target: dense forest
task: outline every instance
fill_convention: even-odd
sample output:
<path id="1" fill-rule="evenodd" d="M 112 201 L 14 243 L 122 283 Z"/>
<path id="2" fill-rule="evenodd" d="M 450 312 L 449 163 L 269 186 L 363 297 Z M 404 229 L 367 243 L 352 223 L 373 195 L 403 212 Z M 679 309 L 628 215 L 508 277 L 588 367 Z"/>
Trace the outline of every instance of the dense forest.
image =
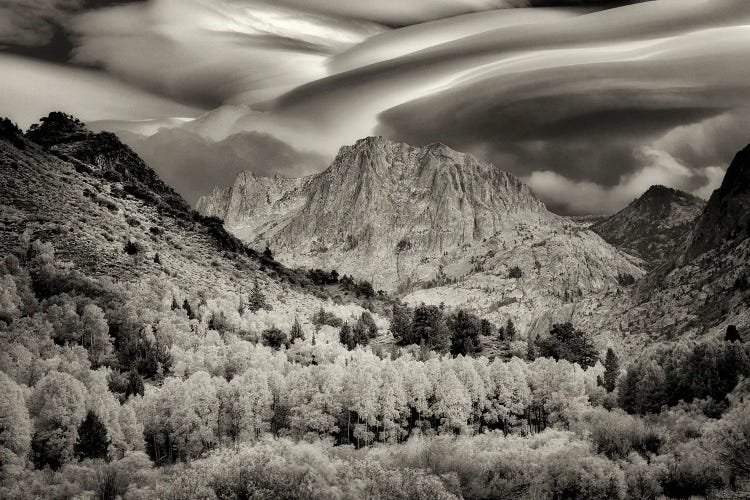
<path id="1" fill-rule="evenodd" d="M 333 303 L 311 317 L 268 325 L 273 316 L 262 286 L 256 281 L 245 296 L 208 297 L 155 282 L 127 285 L 77 272 L 56 257 L 53 246 L 22 235 L 18 251 L 0 263 L 0 434 L 1 498 L 243 499 L 248 498 L 591 498 L 647 499 L 709 495 L 718 498 L 741 498 L 750 488 L 750 349 L 730 326 L 726 337 L 655 345 L 629 364 L 612 349 L 599 353 L 586 334 L 569 324 L 555 325 L 548 336 L 528 343 L 518 338 L 511 320 L 497 327 L 462 310 L 395 304 L 388 326 L 381 325 L 367 312 L 352 315 Z M 490 336 L 507 345 L 507 357 L 483 357 L 480 339 Z M 379 330 L 390 330 L 397 344 L 378 343 Z"/>

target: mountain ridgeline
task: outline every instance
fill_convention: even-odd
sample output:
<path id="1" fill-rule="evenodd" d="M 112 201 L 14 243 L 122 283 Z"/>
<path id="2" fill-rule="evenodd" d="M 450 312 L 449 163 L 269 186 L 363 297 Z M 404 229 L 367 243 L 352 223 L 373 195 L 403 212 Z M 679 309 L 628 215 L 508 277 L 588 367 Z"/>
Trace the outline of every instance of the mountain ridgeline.
<path id="1" fill-rule="evenodd" d="M 736 245 L 750 237 L 750 144 L 742 150 L 738 152 L 728 168 L 721 185 L 711 196 L 693 231 L 691 240 L 685 254 L 685 261 L 693 259 L 713 249 L 729 243 Z"/>
<path id="2" fill-rule="evenodd" d="M 686 235 L 690 234 L 705 205 L 703 200 L 685 192 L 659 185 L 650 187 L 646 192 L 619 212 L 593 225 L 591 229 L 598 234 L 606 241 L 619 248 L 643 259 L 649 268 L 653 268 L 674 257 L 675 252 L 685 251 Z"/>

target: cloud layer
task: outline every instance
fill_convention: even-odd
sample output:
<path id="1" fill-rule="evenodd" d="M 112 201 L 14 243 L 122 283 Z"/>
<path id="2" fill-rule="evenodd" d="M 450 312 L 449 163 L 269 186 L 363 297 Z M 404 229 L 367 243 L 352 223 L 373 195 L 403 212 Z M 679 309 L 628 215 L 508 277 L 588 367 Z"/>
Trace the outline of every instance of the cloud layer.
<path id="1" fill-rule="evenodd" d="M 748 142 L 750 87 L 745 59 L 750 50 L 750 1 L 658 0 L 607 9 L 611 2 L 591 0 L 385 0 L 376 4 L 327 0 L 155 0 L 125 3 L 101 0 L 94 10 L 83 9 L 84 0 L 64 2 L 24 0 L 64 28 L 74 43 L 70 64 L 99 68 L 99 73 L 0 56 L 0 66 L 13 74 L 2 85 L 1 103 L 16 119 L 46 107 L 60 107 L 106 126 L 153 136 L 161 126 L 186 133 L 158 134 L 144 154 L 165 159 L 160 171 L 182 182 L 175 170 L 182 163 L 190 180 L 183 189 L 192 199 L 193 185 L 220 184 L 242 164 L 237 155 L 239 137 L 251 144 L 241 154 L 256 156 L 263 172 L 300 172 L 323 167 L 322 158 L 331 158 L 340 146 L 375 132 L 418 145 L 439 141 L 487 159 L 527 181 L 554 210 L 571 213 L 614 211 L 653 183 L 666 184 L 706 196 L 717 183 L 733 152 Z M 45 43 L 45 28 L 1 0 L 0 9 L 15 15 L 0 22 L 0 44 L 9 32 L 28 45 Z M 23 88 L 26 80 L 54 90 L 51 95 Z M 564 5 L 576 8 L 514 9 L 510 7 Z M 201 161 L 190 162 L 178 150 L 188 151 Z"/>

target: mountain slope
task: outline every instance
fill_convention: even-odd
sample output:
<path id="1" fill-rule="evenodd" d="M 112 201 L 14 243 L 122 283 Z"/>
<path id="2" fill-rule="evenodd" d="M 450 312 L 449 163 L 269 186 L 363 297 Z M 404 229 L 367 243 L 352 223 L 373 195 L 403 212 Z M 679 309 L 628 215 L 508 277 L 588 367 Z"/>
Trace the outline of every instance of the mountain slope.
<path id="1" fill-rule="evenodd" d="M 641 258 L 652 268 L 673 257 L 683 243 L 685 235 L 689 234 L 705 205 L 704 201 L 687 193 L 667 187 L 657 185 L 652 187 L 622 210 L 608 218 L 593 225 L 590 229 L 598 234 L 606 241 L 631 254 Z"/>
<path id="2" fill-rule="evenodd" d="M 17 252 L 24 238 L 53 243 L 56 258 L 84 276 L 103 277 L 130 287 L 153 286 L 208 305 L 215 301 L 227 300 L 238 304 L 256 281 L 262 287 L 273 310 L 258 318 L 245 312 L 246 320 L 261 325 L 289 328 L 297 315 L 303 325 L 326 302 L 318 288 L 307 287 L 304 276 L 254 252 L 224 230 L 220 222 L 199 216 L 169 187 L 129 149 L 108 133 L 92 133 L 72 118 L 55 113 L 25 135 L 5 122 L 0 128 L 0 236 L 0 253 Z M 352 310 L 361 311 L 360 306 L 352 305 Z"/>
<path id="3" fill-rule="evenodd" d="M 628 352 L 635 355 L 647 343 L 708 336 L 723 336 L 728 325 L 735 325 L 741 333 L 750 329 L 750 178 L 750 145 L 736 155 L 728 168 L 721 186 L 715 191 L 695 222 L 692 231 L 675 236 L 681 241 L 687 240 L 685 246 L 676 246 L 672 257 L 648 274 L 623 296 L 605 298 L 595 297 L 585 299 L 565 319 L 583 325 L 591 331 L 624 344 Z"/>
<path id="4" fill-rule="evenodd" d="M 685 255 L 687 260 L 693 259 L 698 256 L 731 240 L 738 244 L 750 236 L 750 144 L 735 156 L 728 169 L 720 187 L 714 191 L 697 223 Z"/>

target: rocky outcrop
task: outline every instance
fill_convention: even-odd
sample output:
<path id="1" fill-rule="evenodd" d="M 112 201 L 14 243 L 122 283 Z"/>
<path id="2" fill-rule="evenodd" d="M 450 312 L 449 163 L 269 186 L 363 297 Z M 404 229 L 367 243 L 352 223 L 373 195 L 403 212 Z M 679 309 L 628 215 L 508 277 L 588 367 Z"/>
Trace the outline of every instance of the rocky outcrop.
<path id="1" fill-rule="evenodd" d="M 230 188 L 215 188 L 211 194 L 200 198 L 196 206 L 197 211 L 203 215 L 217 217 L 223 220 L 228 227 L 242 227 L 245 232 L 255 231 L 258 227 L 272 220 L 279 219 L 299 209 L 305 202 L 306 192 L 312 178 L 287 178 L 280 176 L 266 177 L 258 176 L 248 171 L 239 174 Z"/>
<path id="2" fill-rule="evenodd" d="M 659 185 L 650 187 L 645 193 L 622 210 L 608 218 L 593 225 L 591 229 L 598 234 L 606 241 L 631 254 L 643 259 L 649 267 L 653 268 L 672 258 L 685 242 L 685 235 L 690 234 L 705 205 L 704 201 L 685 192 Z"/>
<path id="3" fill-rule="evenodd" d="M 720 187 L 714 191 L 697 223 L 685 254 L 685 260 L 689 261 L 703 254 L 712 249 L 717 248 L 731 240 L 737 244 L 750 236 L 750 144 L 735 156 L 727 171 Z"/>

